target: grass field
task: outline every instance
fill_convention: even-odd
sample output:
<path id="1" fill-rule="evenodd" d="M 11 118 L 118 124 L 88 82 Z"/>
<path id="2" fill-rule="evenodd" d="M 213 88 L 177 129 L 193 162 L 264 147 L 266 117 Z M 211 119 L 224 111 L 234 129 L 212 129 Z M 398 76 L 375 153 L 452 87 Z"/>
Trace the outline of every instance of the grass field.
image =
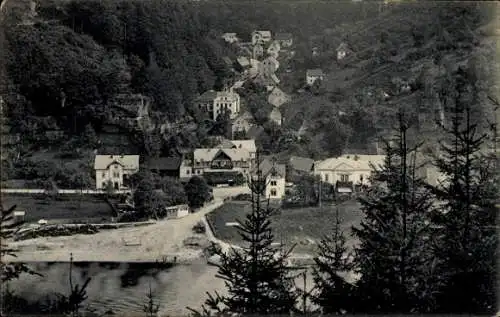
<path id="1" fill-rule="evenodd" d="M 295 209 L 284 209 L 278 214 L 272 216 L 272 223 L 275 230 L 275 237 L 278 242 L 282 239 L 286 246 L 291 246 L 296 243 L 295 251 L 301 253 L 312 253 L 316 248 L 316 244 L 322 236 L 329 233 L 333 229 L 335 222 L 335 206 L 325 206 L 321 208 L 316 207 Z M 207 215 L 208 220 L 214 230 L 215 236 L 220 239 L 235 244 L 241 244 L 242 240 L 235 226 L 226 226 L 226 223 L 244 219 L 246 213 L 252 211 L 249 202 L 244 202 L 234 201 L 225 204 L 213 212 Z M 359 225 L 361 218 L 358 202 L 349 201 L 339 205 L 339 214 L 342 220 L 341 226 L 347 236 L 348 244 L 351 245 L 355 242 L 354 238 L 351 238 L 350 231 L 351 226 Z"/>
<path id="2" fill-rule="evenodd" d="M 3 206 L 8 208 L 16 204 L 16 210 L 22 210 L 26 211 L 25 218 L 26 223 L 35 223 L 42 219 L 47 220 L 49 224 L 58 223 L 97 223 L 110 222 L 112 216 L 113 216 L 111 207 L 101 198 L 89 196 L 82 196 L 78 197 L 72 196 L 64 197 L 60 200 L 46 200 L 42 198 L 28 195 L 8 195 L 2 194 L 2 202 Z"/>

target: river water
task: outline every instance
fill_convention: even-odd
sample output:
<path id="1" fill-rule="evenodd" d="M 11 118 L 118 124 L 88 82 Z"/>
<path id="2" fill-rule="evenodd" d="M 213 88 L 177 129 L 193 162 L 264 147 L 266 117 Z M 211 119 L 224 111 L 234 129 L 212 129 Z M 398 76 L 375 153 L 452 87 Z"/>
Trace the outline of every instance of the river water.
<path id="1" fill-rule="evenodd" d="M 142 309 L 147 300 L 150 285 L 155 298 L 160 305 L 160 316 L 177 316 L 186 315 L 189 311 L 186 307 L 198 309 L 207 297 L 206 292 L 212 292 L 216 291 L 223 294 L 225 290 L 224 281 L 215 277 L 217 271 L 216 267 L 208 265 L 201 260 L 197 263 L 159 268 L 153 263 L 75 263 L 73 269 L 73 284 L 82 284 L 87 277 L 92 277 L 91 281 L 87 288 L 88 298 L 84 305 L 90 307 L 100 313 L 110 310 L 121 315 L 127 315 L 136 316 L 143 313 Z M 27 299 L 39 299 L 52 292 L 69 294 L 69 263 L 55 263 L 37 262 L 28 264 L 33 269 L 44 277 L 23 275 L 19 280 L 10 282 L 9 286 L 11 290 Z M 306 280 L 307 289 L 312 285 L 312 277 L 308 274 Z M 302 287 L 302 279 L 297 279 L 298 287 Z"/>

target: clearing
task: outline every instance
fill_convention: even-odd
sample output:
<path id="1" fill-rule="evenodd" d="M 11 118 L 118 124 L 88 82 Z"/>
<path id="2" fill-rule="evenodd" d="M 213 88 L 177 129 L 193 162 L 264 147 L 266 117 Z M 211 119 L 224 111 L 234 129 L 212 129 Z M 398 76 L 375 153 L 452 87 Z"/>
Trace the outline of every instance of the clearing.
<path id="1" fill-rule="evenodd" d="M 271 220 L 273 226 L 276 240 L 281 242 L 281 239 L 287 247 L 297 244 L 293 252 L 302 253 L 314 253 L 316 249 L 316 244 L 325 234 L 329 234 L 334 227 L 335 221 L 335 206 L 329 205 L 321 208 L 317 207 L 298 208 L 290 209 L 282 209 L 280 213 L 273 215 Z M 251 211 L 251 206 L 249 201 L 233 201 L 225 204 L 211 213 L 207 215 L 207 219 L 212 227 L 215 236 L 224 241 L 238 245 L 242 243 L 237 227 L 225 225 L 238 220 L 244 220 L 245 215 Z M 339 212 L 342 222 L 341 226 L 347 237 L 347 245 L 352 246 L 356 241 L 350 235 L 350 228 L 359 224 L 362 218 L 359 203 L 352 201 L 348 201 L 338 205 Z"/>

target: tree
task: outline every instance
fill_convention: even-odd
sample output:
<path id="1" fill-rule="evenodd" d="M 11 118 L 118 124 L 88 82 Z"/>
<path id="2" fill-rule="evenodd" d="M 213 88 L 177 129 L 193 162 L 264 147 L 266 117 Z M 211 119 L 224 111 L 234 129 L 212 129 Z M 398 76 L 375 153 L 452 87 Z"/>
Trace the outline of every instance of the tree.
<path id="1" fill-rule="evenodd" d="M 410 127 L 408 119 L 400 109 L 394 140 L 386 141 L 386 157 L 383 166 L 375 167 L 370 180 L 371 186 L 366 196 L 359 199 L 364 218 L 359 228 L 353 228 L 353 234 L 361 241 L 355 252 L 356 269 L 362 275 L 357 284 L 358 294 L 363 300 L 363 309 L 365 313 L 396 313 L 427 312 L 433 309 L 432 301 L 434 292 L 436 274 L 433 270 L 432 257 L 430 250 L 428 221 L 433 203 L 430 191 L 425 188 L 423 180 L 416 176 L 417 168 L 416 155 L 421 144 L 409 148 L 407 134 Z"/>
<path id="2" fill-rule="evenodd" d="M 473 120 L 471 115 L 478 99 L 476 87 L 462 68 L 456 73 L 455 90 L 450 92 L 447 100 L 448 108 L 452 110 L 450 127 L 441 127 L 446 132 L 448 141 L 440 144 L 441 154 L 436 160 L 436 165 L 443 178 L 443 183 L 432 187 L 442 206 L 435 215 L 433 220 L 437 228 L 435 234 L 435 255 L 439 262 L 440 272 L 444 283 L 439 296 L 439 311 L 479 313 L 495 312 L 495 290 L 497 249 L 497 235 L 495 225 L 497 212 L 493 201 L 498 198 L 498 172 L 494 167 L 494 160 L 482 155 L 481 150 L 487 136 L 478 132 L 478 124 Z M 465 294 L 459 289 L 468 289 Z"/>
<path id="3" fill-rule="evenodd" d="M 95 131 L 91 124 L 87 124 L 83 133 L 83 138 L 82 142 L 84 147 L 87 147 L 92 149 L 96 147 L 98 142 L 97 136 Z"/>
<path id="4" fill-rule="evenodd" d="M 165 202 L 166 206 L 172 206 L 187 203 L 187 197 L 183 186 L 181 182 L 174 178 L 169 177 L 165 177 L 160 180 L 160 187 L 165 194 L 166 198 Z"/>
<path id="5" fill-rule="evenodd" d="M 193 208 L 198 208 L 203 206 L 205 202 L 207 202 L 210 198 L 210 188 L 205 179 L 197 176 L 193 176 L 185 186 L 185 193 L 186 193 L 189 206 Z"/>
<path id="6" fill-rule="evenodd" d="M 143 306 L 143 310 L 147 315 L 147 317 L 153 317 L 157 315 L 158 314 L 160 305 L 156 303 L 153 292 L 152 293 L 151 283 L 149 286 L 149 291 L 147 295 L 147 303 Z"/>
<path id="7" fill-rule="evenodd" d="M 155 188 L 155 184 L 151 178 L 144 178 L 140 180 L 134 192 L 133 197 L 135 207 L 140 217 L 144 217 L 151 216 L 155 214 L 156 201 L 156 197 L 154 193 Z"/>
<path id="8" fill-rule="evenodd" d="M 352 268 L 352 264 L 347 256 L 348 252 L 346 245 L 346 238 L 344 232 L 340 229 L 341 222 L 338 207 L 336 209 L 335 226 L 331 235 L 326 235 L 320 242 L 318 246 L 318 253 L 314 260 L 317 267 L 313 272 L 314 281 L 319 293 L 313 296 L 313 302 L 322 308 L 323 313 L 330 314 L 341 314 L 347 312 L 352 312 L 357 304 L 355 297 L 354 287 L 343 279 L 339 274 L 349 272 Z"/>
<path id="9" fill-rule="evenodd" d="M 286 261 L 291 250 L 284 252 L 271 244 L 275 241 L 271 226 L 270 216 L 273 211 L 269 206 L 269 200 L 263 201 L 266 183 L 259 168 L 256 177 L 249 178 L 249 186 L 252 192 L 252 211 L 246 215 L 245 220 L 239 222 L 238 230 L 244 242 L 244 246 L 239 250 L 231 249 L 226 253 L 221 250 L 216 250 L 216 254 L 222 259 L 218 269 L 217 277 L 224 279 L 228 292 L 227 296 L 216 293 L 215 297 L 210 294 L 203 307 L 203 315 L 213 310 L 220 314 L 234 313 L 247 316 L 258 315 L 280 315 L 289 314 L 294 308 L 296 300 L 296 294 L 292 291 L 293 279 L 285 265 Z M 198 316 L 202 314 L 191 309 Z"/>

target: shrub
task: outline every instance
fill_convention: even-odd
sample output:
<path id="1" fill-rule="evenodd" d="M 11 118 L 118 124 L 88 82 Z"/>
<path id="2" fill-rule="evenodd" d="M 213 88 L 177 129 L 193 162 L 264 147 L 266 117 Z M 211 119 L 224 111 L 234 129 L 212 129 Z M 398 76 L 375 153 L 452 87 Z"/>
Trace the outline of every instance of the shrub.
<path id="1" fill-rule="evenodd" d="M 198 222 L 198 223 L 193 226 L 192 231 L 195 233 L 202 234 L 206 232 L 206 229 L 204 223 L 201 221 Z"/>

